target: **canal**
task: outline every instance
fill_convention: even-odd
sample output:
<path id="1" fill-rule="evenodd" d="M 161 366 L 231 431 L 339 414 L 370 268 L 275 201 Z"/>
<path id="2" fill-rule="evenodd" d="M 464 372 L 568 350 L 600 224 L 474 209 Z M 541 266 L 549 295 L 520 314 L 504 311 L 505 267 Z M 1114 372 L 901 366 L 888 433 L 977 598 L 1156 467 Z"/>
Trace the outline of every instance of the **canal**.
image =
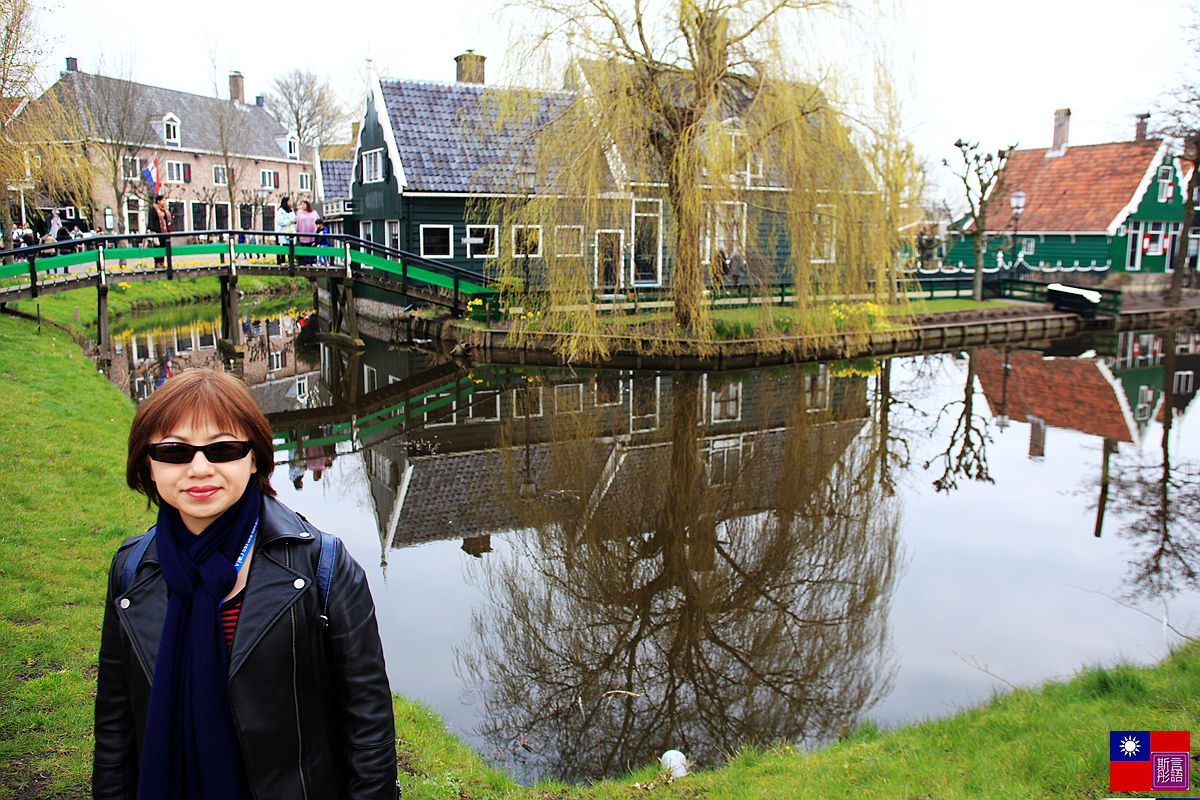
<path id="1" fill-rule="evenodd" d="M 294 309 L 264 308 L 245 320 L 247 380 L 276 429 L 277 465 L 273 482 L 284 502 L 342 539 L 370 575 L 394 691 L 427 704 L 484 757 L 526 780 L 545 775 L 578 782 L 619 773 L 676 747 L 706 769 L 747 743 L 814 746 L 863 721 L 886 726 L 953 713 L 1008 688 L 1070 677 L 1082 666 L 1153 662 L 1197 628 L 1200 497 L 1200 431 L 1191 406 L 1200 358 L 1200 332 L 1147 332 L 1015 348 L 708 374 L 520 368 L 474 364 L 374 339 L 357 355 L 319 343 Z M 114 377 L 134 398 L 147 396 L 167 368 L 214 362 L 215 310 L 200 310 L 194 320 L 139 319 L 120 334 Z"/>

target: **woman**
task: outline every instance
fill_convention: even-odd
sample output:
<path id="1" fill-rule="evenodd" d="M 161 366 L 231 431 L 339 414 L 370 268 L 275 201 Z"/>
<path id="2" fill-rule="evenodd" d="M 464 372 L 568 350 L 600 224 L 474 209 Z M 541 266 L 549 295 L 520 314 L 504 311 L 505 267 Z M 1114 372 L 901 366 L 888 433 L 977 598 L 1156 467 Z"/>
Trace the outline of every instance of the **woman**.
<path id="1" fill-rule="evenodd" d="M 163 234 L 170 234 L 172 227 L 171 217 L 166 206 L 165 196 L 158 194 L 154 196 L 153 203 L 147 213 L 147 230 L 152 233 Z M 159 247 L 167 247 L 169 237 L 165 235 L 159 235 Z M 161 267 L 165 262 L 164 256 L 154 258 L 154 267 Z"/>
<path id="2" fill-rule="evenodd" d="M 275 214 L 275 228 L 277 233 L 295 234 L 296 230 L 296 222 L 297 216 L 291 204 L 290 198 L 286 196 L 281 199 L 280 205 Z M 287 247 L 291 240 L 291 236 L 276 236 L 277 244 Z M 277 257 L 277 264 L 283 264 L 286 257 L 280 253 Z"/>
<path id="3" fill-rule="evenodd" d="M 124 541 L 111 566 L 100 650 L 95 713 L 95 752 L 92 789 L 94 798 L 205 798 L 396 798 L 393 710 L 370 592 L 362 568 L 333 540 L 277 501 L 269 480 L 274 464 L 271 428 L 244 384 L 227 374 L 196 368 L 169 379 L 139 406 L 129 435 L 126 482 L 159 506 L 157 525 L 148 533 Z"/>
<path id="4" fill-rule="evenodd" d="M 300 208 L 296 213 L 296 230 L 298 234 L 298 244 L 310 247 L 314 243 L 320 217 L 313 209 L 309 201 L 305 200 L 300 203 Z M 315 257 L 302 257 L 300 263 L 309 264 L 315 263 Z"/>

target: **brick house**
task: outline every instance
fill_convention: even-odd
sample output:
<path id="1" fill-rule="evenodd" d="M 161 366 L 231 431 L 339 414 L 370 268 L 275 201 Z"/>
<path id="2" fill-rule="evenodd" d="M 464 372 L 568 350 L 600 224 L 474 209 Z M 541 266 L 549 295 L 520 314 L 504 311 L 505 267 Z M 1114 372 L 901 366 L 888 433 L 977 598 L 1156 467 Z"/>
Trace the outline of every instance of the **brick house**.
<path id="1" fill-rule="evenodd" d="M 167 197 L 174 230 L 273 229 L 274 208 L 285 195 L 297 200 L 314 198 L 313 166 L 308 150 L 267 112 L 260 95 L 252 105 L 244 101 L 244 77 L 236 71 L 229 76 L 229 99 L 199 95 L 82 72 L 74 58 L 67 58 L 67 68 L 46 92 L 53 93 L 70 109 L 83 141 L 82 150 L 93 167 L 92 208 L 78 210 L 88 227 L 104 232 L 144 232 L 152 190 L 141 174 L 144 167 L 156 160 L 161 192 Z M 112 154 L 121 153 L 116 187 L 108 172 Z"/>

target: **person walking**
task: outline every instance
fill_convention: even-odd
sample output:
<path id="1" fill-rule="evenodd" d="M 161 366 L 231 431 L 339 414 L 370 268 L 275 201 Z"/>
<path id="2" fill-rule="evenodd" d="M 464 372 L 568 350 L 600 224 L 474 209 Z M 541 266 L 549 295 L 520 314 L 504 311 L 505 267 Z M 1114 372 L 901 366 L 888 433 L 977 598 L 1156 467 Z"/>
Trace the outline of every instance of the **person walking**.
<path id="1" fill-rule="evenodd" d="M 300 202 L 300 207 L 296 214 L 296 230 L 298 234 L 298 244 L 311 247 L 314 243 L 320 219 L 318 213 L 313 210 L 311 203 L 307 199 Z M 315 257 L 305 256 L 300 259 L 300 263 L 307 264 L 315 263 Z"/>
<path id="2" fill-rule="evenodd" d="M 154 201 L 147 214 L 147 228 L 149 232 L 160 234 L 158 241 L 160 247 L 166 248 L 169 237 L 165 235 L 170 233 L 172 229 L 171 217 L 166 205 L 165 196 L 158 194 L 154 196 Z M 154 262 L 155 268 L 163 266 L 165 259 L 161 256 L 156 256 Z"/>

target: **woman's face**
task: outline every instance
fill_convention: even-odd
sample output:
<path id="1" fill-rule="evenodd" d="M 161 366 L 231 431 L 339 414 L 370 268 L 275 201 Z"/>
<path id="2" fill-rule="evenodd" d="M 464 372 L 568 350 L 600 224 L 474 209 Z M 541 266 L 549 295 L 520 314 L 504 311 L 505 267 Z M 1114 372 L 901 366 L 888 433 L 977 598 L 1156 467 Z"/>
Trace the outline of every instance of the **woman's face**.
<path id="1" fill-rule="evenodd" d="M 185 525 L 193 534 L 198 534 L 241 498 L 255 469 L 254 451 L 235 461 L 220 463 L 209 462 L 202 451 L 197 451 L 188 464 L 171 464 L 150 460 L 151 477 L 162 500 L 178 510 Z M 223 430 L 209 420 L 184 418 L 171 430 L 153 438 L 150 443 L 177 442 L 198 446 L 220 441 L 246 441 L 246 436 L 241 430 Z"/>

